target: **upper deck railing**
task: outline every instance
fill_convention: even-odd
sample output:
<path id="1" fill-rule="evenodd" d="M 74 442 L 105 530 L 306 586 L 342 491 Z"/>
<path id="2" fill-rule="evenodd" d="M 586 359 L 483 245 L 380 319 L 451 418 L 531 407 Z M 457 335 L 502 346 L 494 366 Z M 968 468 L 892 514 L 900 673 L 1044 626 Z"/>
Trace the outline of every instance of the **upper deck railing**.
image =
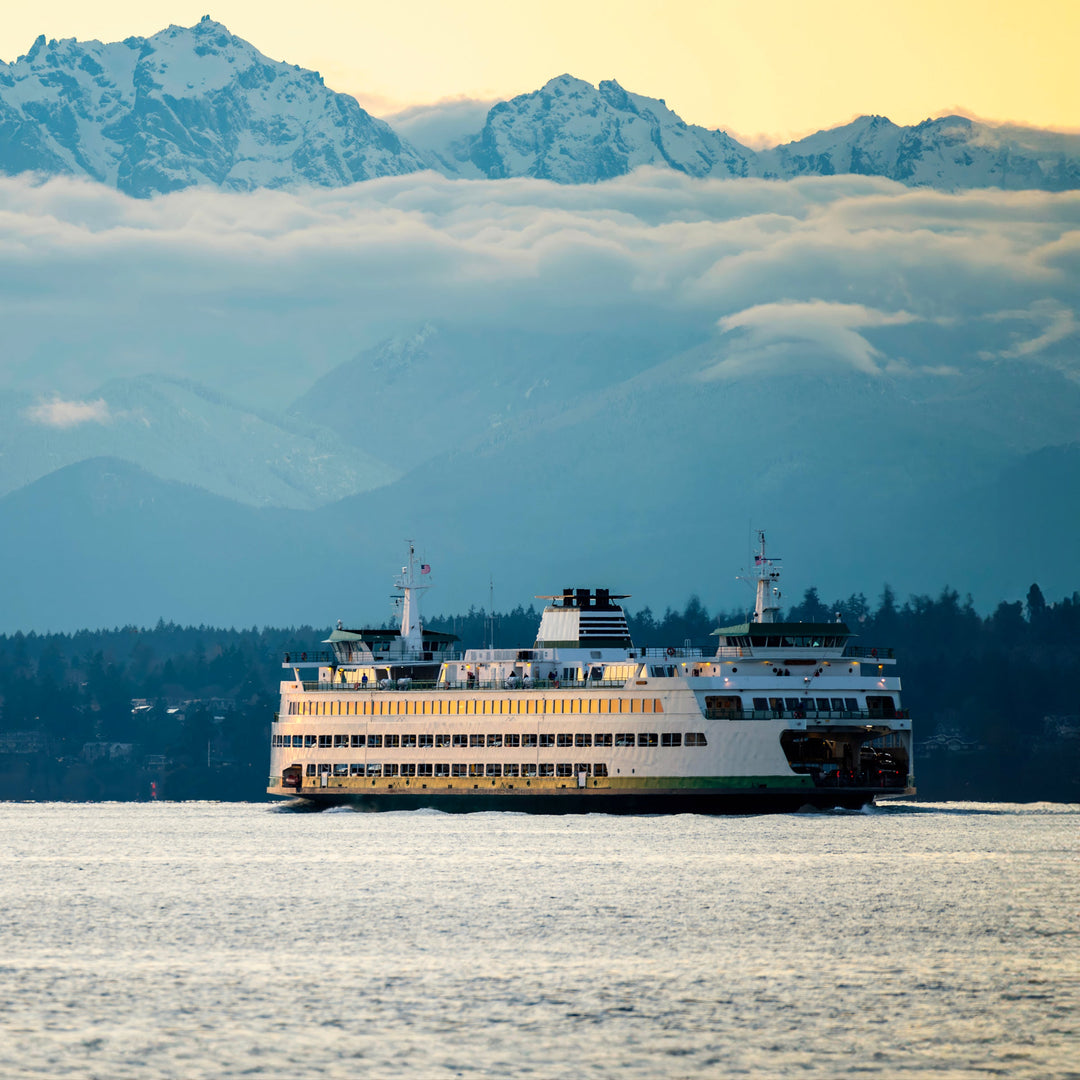
<path id="1" fill-rule="evenodd" d="M 520 691 L 562 689 L 598 689 L 621 688 L 626 685 L 626 680 L 556 680 L 537 679 L 528 681 L 518 680 L 481 680 L 454 682 L 440 682 L 421 680 L 387 680 L 390 686 L 383 686 L 378 682 L 370 681 L 366 685 L 354 682 L 302 682 L 304 692 L 367 692 L 470 691 Z"/>
<path id="2" fill-rule="evenodd" d="M 631 658 L 645 661 L 660 660 L 666 661 L 728 659 L 741 659 L 765 654 L 765 648 L 722 646 L 717 649 L 684 645 L 667 647 L 644 647 L 630 650 Z M 496 650 L 470 650 L 469 659 L 475 662 L 556 662 L 558 658 L 556 649 L 500 649 Z M 437 663 L 467 659 L 462 652 L 433 652 L 414 657 L 398 657 L 378 656 L 346 666 L 400 667 L 412 664 Z M 335 654 L 327 649 L 284 653 L 283 666 L 302 665 L 336 665 L 337 661 Z M 841 654 L 844 659 L 871 660 L 895 660 L 894 648 L 888 647 L 869 647 L 846 645 Z M 812 648 L 812 646 L 779 646 L 786 650 Z M 768 655 L 775 655 L 778 647 L 768 647 Z"/>

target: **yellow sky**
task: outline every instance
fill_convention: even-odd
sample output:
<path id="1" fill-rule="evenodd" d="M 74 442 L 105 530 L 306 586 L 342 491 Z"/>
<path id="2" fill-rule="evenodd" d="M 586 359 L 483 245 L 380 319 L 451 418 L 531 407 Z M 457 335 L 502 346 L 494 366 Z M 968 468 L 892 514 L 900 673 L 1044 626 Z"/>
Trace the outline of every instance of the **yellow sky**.
<path id="1" fill-rule="evenodd" d="M 541 6 L 491 0 L 413 0 L 409 3 L 345 4 L 337 0 L 309 0 L 297 6 L 238 0 L 167 3 L 156 0 L 43 0 L 39 4 L 10 5 L 0 21 L 0 59 L 11 61 L 26 51 L 37 35 L 115 40 L 131 35 L 148 35 L 170 23 L 190 25 L 207 13 L 272 57 L 321 71 L 329 87 L 356 94 L 371 111 L 382 115 L 404 106 L 458 96 L 498 98 L 532 90 L 564 70 L 592 82 L 615 77 L 626 89 L 662 98 L 687 121 L 740 134 L 791 137 L 843 122 L 860 113 L 880 113 L 906 125 L 955 107 L 983 118 L 1074 129 L 1080 126 L 1080 81 L 1075 53 L 1080 40 L 1080 0 L 760 0 L 547 0 Z"/>

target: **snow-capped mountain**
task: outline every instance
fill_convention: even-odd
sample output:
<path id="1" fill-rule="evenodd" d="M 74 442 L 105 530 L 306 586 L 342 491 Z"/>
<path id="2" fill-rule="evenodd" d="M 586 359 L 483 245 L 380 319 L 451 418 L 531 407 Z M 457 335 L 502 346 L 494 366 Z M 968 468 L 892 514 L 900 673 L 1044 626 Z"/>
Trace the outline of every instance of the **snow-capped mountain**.
<path id="1" fill-rule="evenodd" d="M 1014 127 L 996 127 L 956 115 L 929 120 L 904 128 L 881 116 L 863 116 L 844 126 L 816 133 L 803 139 L 758 153 L 756 166 L 758 175 L 783 179 L 799 176 L 851 173 L 883 176 L 912 186 L 928 186 L 948 190 L 991 186 L 1009 189 L 1069 190 L 1080 187 L 1080 136 Z"/>
<path id="2" fill-rule="evenodd" d="M 36 40 L 30 51 L 12 64 L 0 63 L 0 171 L 12 174 L 27 171 L 86 175 L 139 197 L 207 183 L 226 189 L 244 190 L 304 183 L 329 187 L 425 168 L 422 158 L 385 123 L 367 114 L 353 97 L 328 90 L 317 73 L 272 60 L 207 16 L 192 28 L 172 26 L 148 38 L 133 37 L 116 43 Z"/>
<path id="3" fill-rule="evenodd" d="M 603 81 L 597 87 L 566 74 L 550 80 L 542 89 L 493 105 L 479 134 L 468 140 L 468 160 L 490 179 L 530 176 L 566 183 L 592 182 L 622 175 L 641 165 L 667 166 L 693 176 L 741 177 L 754 174 L 754 153 L 725 134 L 686 123 L 659 100 L 627 92 L 615 80 Z"/>
<path id="4" fill-rule="evenodd" d="M 947 189 L 988 186 L 1064 190 L 1080 187 L 1080 136 L 980 123 L 954 115 L 903 128 L 874 115 L 757 154 L 723 132 L 686 123 L 661 100 L 628 92 L 612 79 L 595 87 L 566 73 L 534 91 L 495 104 L 484 114 L 475 102 L 456 102 L 402 113 L 401 131 L 416 134 L 419 148 L 399 136 L 390 125 L 368 114 L 353 97 L 327 89 L 318 73 L 272 60 L 207 16 L 192 28 L 172 26 L 152 36 L 111 43 L 37 39 L 27 55 L 10 64 L 0 63 L 0 173 L 81 174 L 144 197 L 203 183 L 233 190 L 304 185 L 335 186 L 430 168 L 457 178 L 537 177 L 561 183 L 592 183 L 627 173 L 640 166 L 667 167 L 693 176 L 786 178 L 854 172 Z"/>

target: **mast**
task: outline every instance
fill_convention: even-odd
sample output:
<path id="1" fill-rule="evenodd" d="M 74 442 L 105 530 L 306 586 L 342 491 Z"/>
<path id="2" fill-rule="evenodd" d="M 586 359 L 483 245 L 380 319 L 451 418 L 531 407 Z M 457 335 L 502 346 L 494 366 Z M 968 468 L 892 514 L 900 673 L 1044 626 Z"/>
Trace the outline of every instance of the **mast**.
<path id="1" fill-rule="evenodd" d="M 754 573 L 753 580 L 755 584 L 756 597 L 754 621 L 761 623 L 771 623 L 776 621 L 776 615 L 780 608 L 779 602 L 781 595 L 778 585 L 780 576 L 779 557 L 767 557 L 764 530 L 757 530 L 759 549 L 754 559 Z"/>
<path id="2" fill-rule="evenodd" d="M 410 539 L 408 565 L 401 568 L 401 573 L 395 582 L 395 588 L 402 592 L 402 615 L 400 632 L 402 644 L 406 652 L 422 652 L 423 634 L 419 600 L 419 594 L 430 586 L 417 584 L 416 575 L 414 543 Z M 421 572 L 426 574 L 430 571 L 425 565 Z"/>

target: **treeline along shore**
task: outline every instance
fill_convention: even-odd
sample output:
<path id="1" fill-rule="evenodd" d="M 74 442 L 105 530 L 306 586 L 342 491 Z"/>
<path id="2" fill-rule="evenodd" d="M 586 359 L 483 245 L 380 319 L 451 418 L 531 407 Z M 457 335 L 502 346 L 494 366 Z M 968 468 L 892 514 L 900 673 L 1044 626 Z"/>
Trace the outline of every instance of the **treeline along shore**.
<path id="1" fill-rule="evenodd" d="M 270 723 L 275 710 L 283 654 L 310 649 L 328 635 L 329 628 L 303 627 L 242 630 L 179 626 L 161 621 L 156 627 L 0 635 L 0 799 L 29 800 L 265 799 Z M 913 596 L 901 604 L 887 585 L 875 606 L 860 593 L 826 605 L 813 587 L 784 616 L 790 620 L 831 621 L 839 617 L 858 632 L 861 646 L 895 646 L 907 706 L 915 723 L 915 770 L 920 799 L 1080 802 L 1080 593 L 1051 602 L 1032 584 L 1025 601 L 1003 602 L 986 616 L 948 587 L 938 596 Z M 745 620 L 745 611 L 709 613 L 696 596 L 681 611 L 640 609 L 628 619 L 635 644 L 661 647 L 686 642 L 713 648 L 712 629 Z M 494 617 L 495 642 L 499 647 L 531 646 L 540 617 L 536 609 L 520 607 Z M 427 619 L 428 628 L 458 634 L 463 648 L 480 647 L 489 639 L 488 613 L 472 608 L 467 614 Z"/>

